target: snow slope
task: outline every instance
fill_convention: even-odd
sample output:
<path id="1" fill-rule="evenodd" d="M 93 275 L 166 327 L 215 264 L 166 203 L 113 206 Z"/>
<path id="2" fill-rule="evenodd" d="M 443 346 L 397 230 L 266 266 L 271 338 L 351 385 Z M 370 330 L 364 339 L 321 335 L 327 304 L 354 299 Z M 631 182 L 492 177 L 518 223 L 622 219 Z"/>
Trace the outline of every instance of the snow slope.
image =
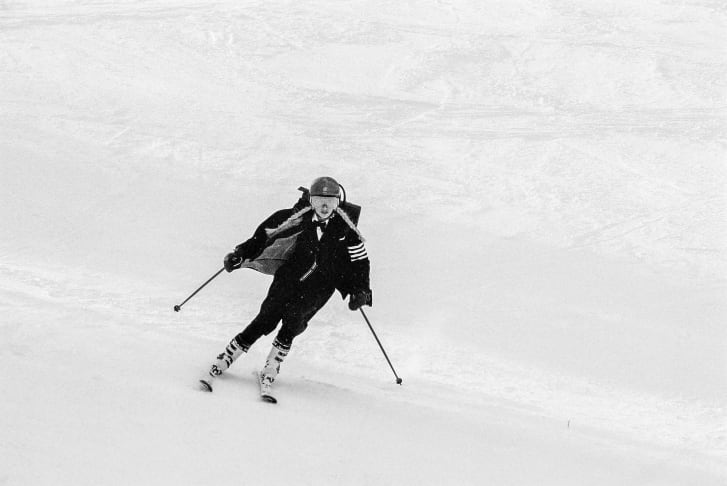
<path id="1" fill-rule="evenodd" d="M 250 1 L 0 1 L 0 385 L 0 484 L 209 484 L 232 480 L 250 484 L 725 484 L 727 480 L 727 220 L 725 7 L 718 1 L 585 1 L 255 2 Z M 320 175 L 334 175 L 363 209 L 361 225 L 372 262 L 373 307 L 368 313 L 405 384 L 399 388 L 363 320 L 335 297 L 297 341 L 277 383 L 278 407 L 258 402 L 251 372 L 263 362 L 271 339 L 262 339 L 209 396 L 195 390 L 195 379 L 254 314 L 271 280 L 251 271 L 222 275 L 176 314 L 171 309 L 220 267 L 222 257 L 272 211 L 293 204 L 301 186 Z"/>

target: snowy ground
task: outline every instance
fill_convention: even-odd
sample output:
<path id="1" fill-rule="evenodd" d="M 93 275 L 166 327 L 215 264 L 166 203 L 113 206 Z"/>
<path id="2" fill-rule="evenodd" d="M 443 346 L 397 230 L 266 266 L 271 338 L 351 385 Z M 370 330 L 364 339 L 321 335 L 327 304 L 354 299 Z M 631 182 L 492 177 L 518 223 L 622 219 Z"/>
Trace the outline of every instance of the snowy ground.
<path id="1" fill-rule="evenodd" d="M 59 484 L 312 484 L 723 485 L 727 483 L 727 37 L 727 8 L 719 1 L 352 1 L 0 1 L 0 485 Z M 222 275 L 176 314 L 171 309 L 220 267 L 223 256 L 270 213 L 296 201 L 296 188 L 321 175 L 335 176 L 363 209 L 361 224 L 371 258 L 374 304 L 369 315 L 405 384 L 399 388 L 363 320 L 335 297 L 297 341 L 277 384 L 278 406 L 259 402 L 251 373 L 261 365 L 271 340 L 263 339 L 221 382 L 213 395 L 197 392 L 194 381 L 254 314 L 271 280 L 250 270 Z"/>

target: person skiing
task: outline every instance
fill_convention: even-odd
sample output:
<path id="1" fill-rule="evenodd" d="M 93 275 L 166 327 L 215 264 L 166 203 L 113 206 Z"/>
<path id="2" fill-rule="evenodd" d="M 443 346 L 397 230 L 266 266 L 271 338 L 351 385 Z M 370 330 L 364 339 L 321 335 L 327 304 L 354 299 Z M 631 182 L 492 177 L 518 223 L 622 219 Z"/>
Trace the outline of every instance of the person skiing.
<path id="1" fill-rule="evenodd" d="M 273 281 L 257 315 L 242 332 L 236 335 L 218 356 L 207 373 L 200 381 L 201 389 L 212 392 L 214 380 L 226 370 L 260 338 L 273 332 L 282 322 L 260 375 L 261 396 L 270 398 L 271 388 L 295 338 L 306 330 L 309 321 L 325 305 L 337 289 L 344 299 L 349 296 L 348 308 L 355 311 L 365 305 L 372 306 L 372 293 L 369 280 L 370 264 L 362 236 L 341 202 L 341 187 L 332 177 L 318 177 L 303 195 L 293 208 L 276 211 L 260 225 L 250 239 L 238 245 L 224 259 L 224 267 L 229 272 L 245 267 L 274 275 Z M 357 219 L 359 213 L 352 211 Z"/>

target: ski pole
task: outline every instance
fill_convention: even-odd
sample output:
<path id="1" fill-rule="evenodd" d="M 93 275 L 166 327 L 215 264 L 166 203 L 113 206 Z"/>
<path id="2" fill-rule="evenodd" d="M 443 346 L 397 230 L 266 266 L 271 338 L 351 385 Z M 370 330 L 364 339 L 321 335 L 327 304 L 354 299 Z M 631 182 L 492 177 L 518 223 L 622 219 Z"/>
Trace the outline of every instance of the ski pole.
<path id="1" fill-rule="evenodd" d="M 382 345 L 371 324 L 363 309 L 364 308 L 359 308 L 359 309 L 367 324 L 374 336 L 381 350 L 384 355 L 396 378 L 396 383 L 400 385 L 402 384 L 402 379 L 397 374 L 388 356 Z"/>
<path id="2" fill-rule="evenodd" d="M 182 306 L 193 297 L 201 290 L 221 273 L 225 269 L 224 267 L 218 271 L 210 278 L 195 291 L 186 299 L 180 304 L 174 306 L 174 311 L 179 312 Z"/>

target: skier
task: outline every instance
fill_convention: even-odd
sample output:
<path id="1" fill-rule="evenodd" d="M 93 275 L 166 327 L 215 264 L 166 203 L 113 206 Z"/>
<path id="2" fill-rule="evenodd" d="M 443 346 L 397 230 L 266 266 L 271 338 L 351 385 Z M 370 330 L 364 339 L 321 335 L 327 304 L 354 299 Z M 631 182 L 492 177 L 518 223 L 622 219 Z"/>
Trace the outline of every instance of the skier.
<path id="1" fill-rule="evenodd" d="M 246 267 L 273 274 L 274 278 L 258 314 L 245 329 L 234 337 L 212 365 L 209 371 L 200 381 L 202 390 L 212 391 L 214 379 L 226 370 L 262 336 L 270 334 L 282 322 L 260 376 L 262 397 L 275 401 L 269 393 L 283 361 L 289 353 L 293 340 L 305 330 L 310 320 L 327 302 L 335 290 L 339 290 L 343 298 L 350 296 L 349 309 L 356 310 L 365 305 L 372 306 L 372 294 L 369 281 L 370 264 L 362 235 L 341 205 L 341 187 L 332 177 L 319 177 L 313 181 L 309 193 L 304 195 L 293 208 L 277 211 L 262 223 L 251 238 L 239 245 L 223 259 L 227 272 Z"/>

